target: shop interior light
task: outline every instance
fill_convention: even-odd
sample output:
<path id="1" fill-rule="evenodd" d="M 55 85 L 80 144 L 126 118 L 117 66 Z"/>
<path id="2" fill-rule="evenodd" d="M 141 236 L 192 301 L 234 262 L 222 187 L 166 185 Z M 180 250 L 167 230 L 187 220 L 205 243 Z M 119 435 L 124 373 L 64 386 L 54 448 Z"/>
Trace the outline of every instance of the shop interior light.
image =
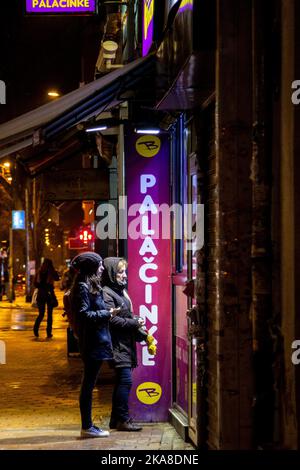
<path id="1" fill-rule="evenodd" d="M 147 134 L 156 135 L 160 133 L 161 132 L 160 129 L 142 128 L 136 128 L 135 131 L 138 134 Z"/>
<path id="2" fill-rule="evenodd" d="M 3 166 L 6 168 L 9 168 L 10 166 L 10 162 L 4 162 Z"/>
<path id="3" fill-rule="evenodd" d="M 107 126 L 100 126 L 96 127 L 86 128 L 86 130 L 84 131 L 89 132 L 95 132 L 102 131 L 107 129 Z"/>

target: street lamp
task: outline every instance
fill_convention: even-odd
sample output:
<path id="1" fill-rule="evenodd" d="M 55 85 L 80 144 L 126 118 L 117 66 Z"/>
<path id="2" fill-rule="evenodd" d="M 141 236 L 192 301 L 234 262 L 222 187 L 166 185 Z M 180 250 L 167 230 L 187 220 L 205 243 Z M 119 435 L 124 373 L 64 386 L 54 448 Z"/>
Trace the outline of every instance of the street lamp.
<path id="1" fill-rule="evenodd" d="M 54 90 L 51 90 L 47 93 L 50 98 L 56 98 L 60 96 L 60 93 Z"/>

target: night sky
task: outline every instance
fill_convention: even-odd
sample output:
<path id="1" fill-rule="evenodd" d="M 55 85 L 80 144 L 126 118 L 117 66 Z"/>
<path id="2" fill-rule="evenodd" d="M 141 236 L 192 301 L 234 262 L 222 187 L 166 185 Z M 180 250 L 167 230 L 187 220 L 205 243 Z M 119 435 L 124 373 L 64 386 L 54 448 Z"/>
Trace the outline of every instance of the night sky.
<path id="1" fill-rule="evenodd" d="M 5 81 L 7 90 L 6 105 L 0 105 L 0 124 L 51 101 L 47 94 L 50 89 L 57 89 L 61 94 L 65 94 L 79 87 L 80 81 L 91 82 L 94 78 L 95 66 L 99 51 L 103 30 L 103 17 L 69 16 L 25 16 L 23 8 L 26 0 L 9 0 L 0 2 L 0 50 L 1 54 L 0 63 L 0 80 Z M 79 226 L 82 222 L 81 202 L 74 206 L 65 205 L 64 218 L 69 227 L 73 225 Z M 0 212 L 2 223 L 1 237 L 7 237 L 9 218 L 6 212 L 8 204 L 1 189 L 0 194 L 1 203 Z"/>
<path id="2" fill-rule="evenodd" d="M 94 70 L 100 45 L 103 25 L 100 19 L 96 17 L 70 17 L 46 16 L 33 17 L 25 16 L 23 8 L 25 0 L 11 0 L 1 3 L 0 24 L 0 46 L 1 50 L 0 71 L 0 79 L 5 81 L 7 89 L 7 105 L 0 105 L 0 122 L 4 122 L 49 101 L 47 94 L 50 88 L 58 89 L 63 95 L 78 87 L 83 75 L 85 82 L 93 81 L 94 75 Z"/>

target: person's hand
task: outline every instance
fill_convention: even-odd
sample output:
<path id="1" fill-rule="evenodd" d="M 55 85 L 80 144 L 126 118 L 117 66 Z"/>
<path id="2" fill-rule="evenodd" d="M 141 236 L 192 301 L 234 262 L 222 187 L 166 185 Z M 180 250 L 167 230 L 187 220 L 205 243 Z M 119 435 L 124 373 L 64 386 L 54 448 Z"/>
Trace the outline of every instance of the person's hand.
<path id="1" fill-rule="evenodd" d="M 112 317 L 116 316 L 120 311 L 121 309 L 121 307 L 116 307 L 118 308 L 111 308 L 109 311 Z"/>
<path id="2" fill-rule="evenodd" d="M 145 320 L 143 318 L 139 317 L 138 320 L 139 326 L 141 326 L 145 325 Z"/>

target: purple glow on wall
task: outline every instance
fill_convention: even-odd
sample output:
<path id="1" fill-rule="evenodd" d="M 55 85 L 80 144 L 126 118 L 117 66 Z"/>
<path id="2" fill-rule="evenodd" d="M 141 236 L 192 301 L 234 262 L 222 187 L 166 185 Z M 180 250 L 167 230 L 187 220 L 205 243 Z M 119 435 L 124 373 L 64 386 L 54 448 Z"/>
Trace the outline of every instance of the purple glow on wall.
<path id="1" fill-rule="evenodd" d="M 135 419 L 148 422 L 167 421 L 168 417 L 168 410 L 171 404 L 171 263 L 171 245 L 170 236 L 166 238 L 161 237 L 159 230 L 155 230 L 151 222 L 151 210 L 141 211 L 147 198 L 153 201 L 152 207 L 163 204 L 169 205 L 170 201 L 169 168 L 169 143 L 167 135 L 152 136 L 154 135 L 141 136 L 128 130 L 125 137 L 126 146 L 125 153 L 126 190 L 128 209 L 135 203 L 138 211 L 133 216 L 128 215 L 128 286 L 129 294 L 132 300 L 134 313 L 145 318 L 147 328 L 157 342 L 157 352 L 156 356 L 149 355 L 146 343 L 137 344 L 138 360 L 138 365 L 133 374 L 133 385 L 130 397 L 130 414 Z M 133 239 L 130 235 L 130 226 L 136 218 L 142 212 L 141 219 L 145 217 L 143 226 L 153 234 L 148 236 L 141 229 L 139 238 Z M 146 240 L 148 245 L 147 250 L 143 250 Z"/>
<path id="2" fill-rule="evenodd" d="M 143 26 L 142 31 L 143 29 L 142 50 L 142 56 L 146 56 L 152 44 L 153 38 L 154 15 L 154 0 L 144 0 L 143 3 Z"/>
<path id="3" fill-rule="evenodd" d="M 46 13 L 84 13 L 95 13 L 96 7 L 96 0 L 26 0 L 26 12 L 39 14 Z"/>

